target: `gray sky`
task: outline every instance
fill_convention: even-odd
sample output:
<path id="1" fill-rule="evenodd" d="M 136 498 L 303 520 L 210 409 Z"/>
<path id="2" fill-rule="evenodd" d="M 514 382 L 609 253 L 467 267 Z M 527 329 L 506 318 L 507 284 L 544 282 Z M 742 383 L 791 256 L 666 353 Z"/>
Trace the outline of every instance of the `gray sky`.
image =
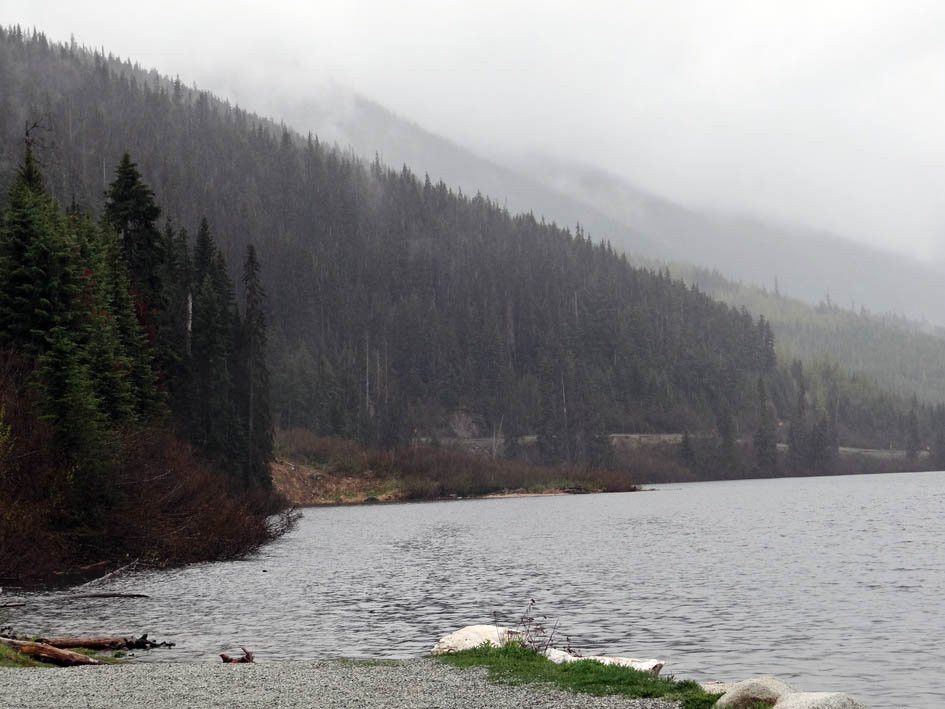
<path id="1" fill-rule="evenodd" d="M 224 95 L 253 110 L 253 96 L 235 95 L 226 76 L 239 74 L 279 88 L 313 92 L 330 80 L 348 86 L 427 128 L 498 160 L 510 154 L 544 153 L 601 166 L 649 190 L 686 204 L 755 214 L 819 227 L 917 256 L 945 258 L 945 3 L 935 1 L 805 0 L 669 0 L 601 2 L 423 1 L 416 0 L 312 2 L 112 2 L 0 0 L 0 22 L 35 25 L 52 37 L 97 46 Z"/>

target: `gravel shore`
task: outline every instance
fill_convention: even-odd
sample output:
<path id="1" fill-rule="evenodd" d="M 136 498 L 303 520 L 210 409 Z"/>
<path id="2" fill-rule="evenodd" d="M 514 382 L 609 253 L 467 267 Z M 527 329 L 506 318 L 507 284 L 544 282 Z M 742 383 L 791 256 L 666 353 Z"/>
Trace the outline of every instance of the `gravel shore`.
<path id="1" fill-rule="evenodd" d="M 520 709 L 551 707 L 563 709 L 675 709 L 679 704 L 656 699 L 627 699 L 573 694 L 539 686 L 506 686 L 487 681 L 485 668 L 458 669 L 427 659 L 409 661 L 383 662 L 345 660 L 280 662 L 236 665 L 217 663 L 147 663 L 61 669 L 48 668 L 0 669 L 0 705 L 12 707 L 81 707 L 85 708 L 141 706 L 150 709 L 179 709 L 185 707 L 379 707 L 389 709 L 444 708 Z"/>

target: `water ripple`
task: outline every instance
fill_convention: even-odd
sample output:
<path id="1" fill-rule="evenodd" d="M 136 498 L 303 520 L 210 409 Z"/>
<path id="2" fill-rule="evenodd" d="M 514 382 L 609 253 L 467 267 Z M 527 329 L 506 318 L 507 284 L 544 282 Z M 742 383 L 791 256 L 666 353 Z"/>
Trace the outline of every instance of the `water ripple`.
<path id="1" fill-rule="evenodd" d="M 27 608 L 0 608 L 0 622 L 33 632 L 142 632 L 179 642 L 176 649 L 151 653 L 155 660 L 205 660 L 236 645 L 252 646 L 260 660 L 326 657 L 410 657 L 425 654 L 438 636 L 468 622 L 514 622 L 532 597 L 541 613 L 560 618 L 559 632 L 587 652 L 662 657 L 675 675 L 732 680 L 759 673 L 773 673 L 806 689 L 851 691 L 876 707 L 940 707 L 945 693 L 945 654 L 939 640 L 945 633 L 945 561 L 939 547 L 945 535 L 945 474 L 928 474 L 679 484 L 653 493 L 512 499 L 307 510 L 297 530 L 252 559 L 131 575 L 108 584 L 108 591 L 150 594 L 148 599 L 66 599 L 64 591 L 29 595 Z"/>

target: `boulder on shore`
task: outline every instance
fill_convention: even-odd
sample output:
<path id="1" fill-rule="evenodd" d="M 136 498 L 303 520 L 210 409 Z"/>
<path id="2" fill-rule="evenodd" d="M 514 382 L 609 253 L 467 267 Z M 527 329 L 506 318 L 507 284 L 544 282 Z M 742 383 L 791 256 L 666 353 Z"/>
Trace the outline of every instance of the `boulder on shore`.
<path id="1" fill-rule="evenodd" d="M 511 640 L 519 638 L 519 634 L 513 629 L 495 625 L 470 625 L 442 637 L 435 645 L 431 653 L 435 655 L 456 652 L 473 649 L 487 643 L 500 647 L 504 645 Z"/>
<path id="2" fill-rule="evenodd" d="M 866 707 L 848 694 L 827 692 L 794 692 L 784 696 L 774 705 L 775 709 L 866 709 Z"/>
<path id="3" fill-rule="evenodd" d="M 721 709 L 745 709 L 755 707 L 759 704 L 764 703 L 773 706 L 783 697 L 796 692 L 793 687 L 771 676 L 760 676 L 735 683 L 720 698 L 715 706 Z"/>

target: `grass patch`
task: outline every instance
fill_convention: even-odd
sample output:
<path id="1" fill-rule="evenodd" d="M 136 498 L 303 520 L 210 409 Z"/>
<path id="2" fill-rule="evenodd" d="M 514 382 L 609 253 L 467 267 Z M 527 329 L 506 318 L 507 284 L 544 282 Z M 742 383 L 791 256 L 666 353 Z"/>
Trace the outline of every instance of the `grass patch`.
<path id="1" fill-rule="evenodd" d="M 617 695 L 635 698 L 659 698 L 682 702 L 683 709 L 710 709 L 721 695 L 706 693 L 695 680 L 677 681 L 671 678 L 663 678 L 629 668 L 601 664 L 590 660 L 559 664 L 554 663 L 535 651 L 511 642 L 500 649 L 488 644 L 472 650 L 436 656 L 438 660 L 457 667 L 487 667 L 492 681 L 513 684 L 549 684 L 568 691 L 597 695 Z"/>
<path id="2" fill-rule="evenodd" d="M 21 667 L 45 667 L 49 666 L 34 660 L 27 656 L 23 655 L 4 645 L 0 645 L 0 668 Z"/>
<path id="3" fill-rule="evenodd" d="M 0 668 L 45 667 L 56 667 L 53 663 L 42 662 L 20 653 L 4 645 L 0 645 Z M 68 650 L 94 658 L 106 664 L 123 664 L 124 653 L 116 652 L 109 655 L 88 648 L 76 647 Z"/>
<path id="4" fill-rule="evenodd" d="M 94 658 L 106 664 L 123 664 L 124 660 L 122 659 L 124 653 L 113 652 L 109 655 L 93 649 L 82 647 L 74 647 L 72 648 L 67 648 L 68 650 Z"/>

